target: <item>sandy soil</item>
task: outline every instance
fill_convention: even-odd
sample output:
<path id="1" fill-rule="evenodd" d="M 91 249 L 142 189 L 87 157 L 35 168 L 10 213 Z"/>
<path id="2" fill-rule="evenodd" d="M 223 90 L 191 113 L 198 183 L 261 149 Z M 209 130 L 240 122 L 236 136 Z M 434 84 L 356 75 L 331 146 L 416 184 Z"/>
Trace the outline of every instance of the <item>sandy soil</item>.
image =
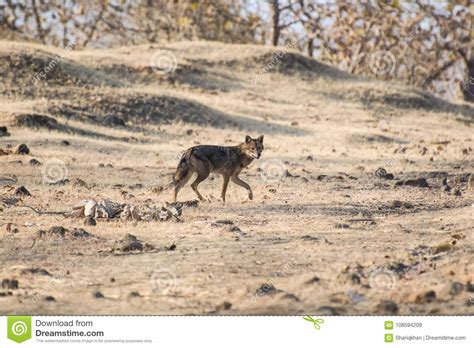
<path id="1" fill-rule="evenodd" d="M 289 51 L 270 70 L 267 66 L 276 53 L 272 48 L 197 42 L 158 46 L 64 52 L 41 46 L 1 42 L 0 126 L 7 126 L 10 136 L 0 137 L 0 198 L 0 314 L 26 313 L 35 314 L 296 314 L 317 313 L 323 315 L 422 314 L 474 314 L 474 190 L 468 188 L 469 173 L 474 172 L 473 108 L 459 103 L 447 103 L 409 87 L 353 77 Z M 255 200 L 247 201 L 245 190 L 230 183 L 225 206 L 218 200 L 222 178 L 215 176 L 201 184 L 200 191 L 207 198 L 196 207 L 184 207 L 179 221 L 130 221 L 98 219 L 95 226 L 84 225 L 84 218 L 64 216 L 53 212 L 69 212 L 81 200 L 107 198 L 120 203 L 163 205 L 171 200 L 171 192 L 159 189 L 168 183 L 182 151 L 196 144 L 238 145 L 246 136 L 266 135 L 264 155 L 240 176 L 252 186 Z M 178 59 L 175 71 L 164 74 L 155 73 L 150 57 L 166 48 Z M 122 240 L 128 233 L 155 247 L 131 252 L 119 250 Z M 54 53 L 65 56 L 45 80 L 34 83 L 33 76 L 55 59 Z M 426 178 L 429 187 L 400 186 L 403 180 Z M 196 199 L 188 185 L 180 192 L 180 201 Z M 374 175 L 379 166 L 395 177 L 390 180 Z M 14 148 L 24 142 L 31 153 L 15 155 Z M 66 228 L 64 234 L 47 232 L 56 225 Z M 32 196 L 14 194 L 23 185 Z M 38 115 L 51 117 L 54 121 L 40 123 Z M 77 229 L 83 229 L 90 235 L 81 235 Z M 35 158 L 40 165 L 29 164 Z"/>

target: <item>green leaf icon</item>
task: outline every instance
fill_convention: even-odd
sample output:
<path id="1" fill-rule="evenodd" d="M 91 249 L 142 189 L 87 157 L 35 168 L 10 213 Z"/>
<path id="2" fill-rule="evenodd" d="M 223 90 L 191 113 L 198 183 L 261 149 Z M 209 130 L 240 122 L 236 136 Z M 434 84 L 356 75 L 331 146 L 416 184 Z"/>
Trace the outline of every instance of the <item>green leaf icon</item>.
<path id="1" fill-rule="evenodd" d="M 28 340 L 32 338 L 32 321 L 31 316 L 11 316 L 7 318 L 7 338 L 18 343 L 21 343 Z"/>

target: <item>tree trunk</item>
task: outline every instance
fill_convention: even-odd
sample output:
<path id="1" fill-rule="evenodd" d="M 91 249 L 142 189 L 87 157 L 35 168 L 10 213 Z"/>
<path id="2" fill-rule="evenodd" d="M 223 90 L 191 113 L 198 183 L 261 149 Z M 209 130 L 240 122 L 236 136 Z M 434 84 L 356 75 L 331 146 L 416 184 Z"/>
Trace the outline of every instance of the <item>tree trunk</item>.
<path id="1" fill-rule="evenodd" d="M 271 0 L 272 14 L 273 29 L 272 42 L 273 46 L 278 46 L 278 44 L 280 33 L 280 9 L 278 0 Z"/>
<path id="2" fill-rule="evenodd" d="M 462 92 L 464 96 L 464 100 L 468 101 L 469 102 L 474 102 L 474 57 L 470 58 L 467 62 L 467 66 L 466 71 L 467 75 L 464 82 L 461 87 L 462 87 Z"/>

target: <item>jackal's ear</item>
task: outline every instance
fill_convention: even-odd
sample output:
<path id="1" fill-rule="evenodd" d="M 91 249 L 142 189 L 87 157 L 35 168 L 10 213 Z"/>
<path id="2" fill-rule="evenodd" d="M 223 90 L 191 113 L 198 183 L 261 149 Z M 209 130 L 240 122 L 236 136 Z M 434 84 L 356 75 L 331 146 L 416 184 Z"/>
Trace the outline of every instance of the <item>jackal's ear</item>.
<path id="1" fill-rule="evenodd" d="M 246 144 L 247 143 L 250 143 L 252 139 L 248 134 L 245 139 Z"/>
<path id="2" fill-rule="evenodd" d="M 263 143 L 263 140 L 264 136 L 262 135 L 258 137 L 257 140 L 258 142 Z"/>

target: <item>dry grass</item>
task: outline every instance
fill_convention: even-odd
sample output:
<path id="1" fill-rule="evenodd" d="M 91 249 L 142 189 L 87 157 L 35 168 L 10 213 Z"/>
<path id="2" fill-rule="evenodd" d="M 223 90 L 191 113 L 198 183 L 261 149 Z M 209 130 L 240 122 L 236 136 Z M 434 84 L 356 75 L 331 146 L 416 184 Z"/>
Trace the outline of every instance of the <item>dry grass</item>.
<path id="1" fill-rule="evenodd" d="M 17 184 L 0 186 L 2 198 L 11 196 L 15 187 L 23 185 L 33 194 L 15 205 L 0 207 L 0 278 L 19 280 L 18 290 L 1 289 L 0 313 L 65 314 L 305 314 L 387 314 L 397 310 L 399 314 L 472 314 L 473 252 L 473 213 L 474 195 L 457 176 L 473 171 L 472 107 L 460 104 L 448 104 L 407 87 L 353 78 L 327 67 L 321 68 L 295 53 L 288 54 L 278 70 L 262 74 L 266 62 L 275 52 L 272 48 L 199 42 L 179 43 L 163 47 L 145 46 L 68 52 L 57 71 L 47 80 L 33 84 L 31 76 L 62 51 L 41 46 L 1 42 L 2 69 L 8 72 L 1 86 L 0 119 L 12 135 L 0 139 L 0 149 L 26 142 L 31 154 L 0 156 L 0 177 L 17 177 Z M 265 134 L 265 154 L 241 176 L 253 186 L 255 201 L 248 202 L 242 188 L 230 185 L 225 207 L 219 201 L 220 177 L 203 182 L 201 191 L 209 201 L 183 211 L 182 222 L 128 222 L 99 220 L 96 226 L 84 226 L 82 219 L 36 214 L 22 204 L 45 211 L 66 210 L 85 198 L 107 198 L 140 204 L 149 200 L 157 204 L 170 199 L 170 192 L 154 193 L 153 188 L 168 183 L 181 151 L 195 144 L 237 144 L 247 135 Z M 161 249 L 176 243 L 176 250 L 120 255 L 109 252 L 128 232 Z M 15 126 L 15 116 L 33 113 L 54 117 L 61 126 L 59 132 Z M 177 56 L 178 66 L 174 73 L 157 76 L 150 67 L 150 58 L 158 49 L 169 49 Z M 60 225 L 70 229 L 81 227 L 98 237 L 87 239 L 42 237 L 32 245 L 38 230 Z M 52 158 L 66 163 L 68 183 L 62 186 L 45 184 L 42 170 Z M 400 179 L 427 177 L 430 188 L 394 187 L 394 181 L 379 179 L 372 173 L 381 166 Z M 292 176 L 280 181 L 265 180 L 270 167 L 278 174 L 287 170 Z M 26 268 L 44 268 L 52 275 L 22 274 Z M 443 178 L 462 196 L 455 196 L 441 190 Z M 111 126 L 106 120 L 112 114 L 123 121 L 123 126 Z M 394 199 L 413 204 L 413 208 L 392 208 Z M 190 187 L 183 188 L 181 200 L 195 199 Z M 254 295 L 263 284 L 274 285 L 266 294 Z M 231 220 L 242 232 L 221 224 L 217 220 Z M 74 186 L 77 177 L 89 184 L 87 188 Z M 35 168 L 27 163 L 32 157 L 44 164 Z M 431 290 L 437 294 L 433 301 L 422 295 Z M 9 222 L 19 233 L 6 232 Z M 45 301 L 46 296 L 53 296 L 56 301 Z M 105 298 L 93 297 L 98 290 Z"/>

